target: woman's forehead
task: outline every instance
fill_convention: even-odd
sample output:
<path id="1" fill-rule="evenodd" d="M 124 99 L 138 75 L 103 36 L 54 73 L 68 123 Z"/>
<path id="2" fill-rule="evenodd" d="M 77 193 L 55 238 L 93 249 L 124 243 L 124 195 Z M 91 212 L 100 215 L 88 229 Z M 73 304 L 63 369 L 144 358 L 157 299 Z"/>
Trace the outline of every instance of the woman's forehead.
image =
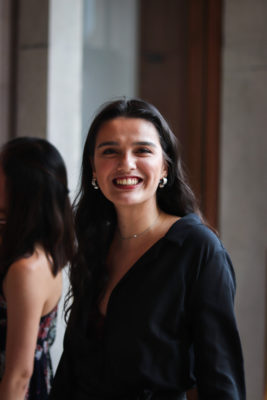
<path id="1" fill-rule="evenodd" d="M 136 118 L 118 117 L 111 120 L 104 122 L 100 127 L 97 134 L 96 139 L 96 146 L 101 141 L 105 140 L 109 140 L 111 141 L 116 138 L 117 139 L 125 140 L 125 139 L 151 142 L 160 143 L 159 134 L 153 123 L 147 120 L 140 118 Z"/>

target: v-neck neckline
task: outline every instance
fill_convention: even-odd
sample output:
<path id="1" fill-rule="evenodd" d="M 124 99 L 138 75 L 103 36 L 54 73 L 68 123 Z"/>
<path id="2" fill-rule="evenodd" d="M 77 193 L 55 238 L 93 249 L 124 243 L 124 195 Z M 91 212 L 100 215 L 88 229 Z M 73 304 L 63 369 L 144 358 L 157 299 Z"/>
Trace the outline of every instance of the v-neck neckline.
<path id="1" fill-rule="evenodd" d="M 123 275 L 118 281 L 111 291 L 110 295 L 108 299 L 106 309 L 106 313 L 104 314 L 99 310 L 100 313 L 102 317 L 106 320 L 107 317 L 109 313 L 110 305 L 112 301 L 112 300 L 116 295 L 120 288 L 129 278 L 139 267 L 141 265 L 145 262 L 146 258 L 150 256 L 152 252 L 152 255 L 151 260 L 156 257 L 160 249 L 160 247 L 163 241 L 167 238 L 169 234 L 177 224 L 183 220 L 183 217 L 181 217 L 172 224 L 169 228 L 166 233 L 150 246 L 132 265 Z"/>
<path id="2" fill-rule="evenodd" d="M 109 312 L 110 305 L 114 296 L 116 296 L 116 294 L 119 290 L 122 285 L 128 280 L 131 275 L 135 273 L 136 270 L 144 264 L 147 258 L 147 257 L 151 257 L 150 260 L 154 259 L 158 253 L 159 249 L 155 250 L 158 246 L 160 249 L 160 246 L 163 241 L 165 237 L 166 236 L 164 236 L 159 239 L 142 254 L 125 273 L 119 280 L 114 287 L 111 292 L 107 303 L 106 312 L 104 316 L 101 312 L 101 315 L 106 319 L 107 316 Z M 152 252 L 152 257 L 151 255 Z"/>

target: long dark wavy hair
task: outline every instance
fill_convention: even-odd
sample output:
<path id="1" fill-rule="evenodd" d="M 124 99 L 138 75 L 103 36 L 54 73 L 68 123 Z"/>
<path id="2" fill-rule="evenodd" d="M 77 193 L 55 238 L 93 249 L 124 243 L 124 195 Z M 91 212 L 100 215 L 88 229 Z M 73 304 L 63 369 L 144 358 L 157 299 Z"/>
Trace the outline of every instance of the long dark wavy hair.
<path id="1" fill-rule="evenodd" d="M 2 233 L 2 242 L 0 248 L 0 270 L 2 278 L 12 263 L 22 257 L 33 254 L 36 245 L 41 245 L 48 256 L 52 257 L 52 271 L 54 275 L 72 259 L 74 251 L 74 225 L 72 209 L 68 195 L 67 180 L 67 174 L 63 159 L 58 151 L 54 146 L 44 139 L 28 137 L 20 137 L 7 142 L 0 151 L 0 165 L 5 175 L 7 200 L 6 223 Z"/>
<path id="2" fill-rule="evenodd" d="M 183 168 L 177 141 L 168 124 L 158 110 L 152 105 L 140 99 L 128 99 L 124 98 L 104 104 L 92 122 L 85 144 L 83 154 L 80 190 L 76 199 L 74 208 L 75 212 L 75 223 L 78 247 L 76 256 L 71 267 L 70 278 L 72 289 L 71 295 L 75 300 L 83 295 L 87 297 L 88 305 L 93 305 L 92 310 L 96 311 L 99 296 L 104 287 L 106 278 L 105 269 L 105 261 L 107 253 L 116 225 L 116 215 L 114 205 L 102 194 L 101 190 L 94 190 L 91 184 L 93 174 L 92 167 L 92 162 L 94 155 L 96 138 L 99 130 L 104 122 L 120 117 L 133 118 L 140 118 L 152 123 L 157 130 L 164 156 L 168 166 L 168 182 L 164 189 L 159 189 L 156 194 L 159 208 L 169 214 L 180 216 L 193 212 L 200 213 L 195 197 L 186 180 Z"/>

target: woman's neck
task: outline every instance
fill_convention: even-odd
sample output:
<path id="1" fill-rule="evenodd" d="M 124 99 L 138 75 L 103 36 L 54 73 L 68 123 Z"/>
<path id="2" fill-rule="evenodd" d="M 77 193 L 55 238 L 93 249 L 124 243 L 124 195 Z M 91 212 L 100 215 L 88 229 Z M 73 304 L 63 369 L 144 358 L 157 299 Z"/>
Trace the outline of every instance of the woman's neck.
<path id="1" fill-rule="evenodd" d="M 132 207 L 128 209 L 119 210 L 117 213 L 117 218 L 118 222 L 117 231 L 118 235 L 121 240 L 132 240 L 140 237 L 148 233 L 151 229 L 155 227 L 159 221 L 161 214 L 162 214 L 160 210 L 156 205 L 152 208 L 150 204 L 150 207 Z"/>

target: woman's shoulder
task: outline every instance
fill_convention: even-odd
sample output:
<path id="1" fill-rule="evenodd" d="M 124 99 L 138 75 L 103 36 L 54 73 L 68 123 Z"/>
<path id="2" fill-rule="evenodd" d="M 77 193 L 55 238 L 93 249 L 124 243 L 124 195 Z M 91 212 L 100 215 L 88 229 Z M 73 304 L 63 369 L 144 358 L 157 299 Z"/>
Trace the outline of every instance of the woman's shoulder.
<path id="1" fill-rule="evenodd" d="M 204 270 L 212 274 L 217 273 L 218 275 L 222 274 L 231 280 L 235 286 L 235 277 L 231 259 L 219 237 L 206 225 L 202 221 L 196 214 L 189 214 L 177 221 L 171 228 L 167 235 L 168 239 L 173 242 L 172 251 L 178 255 L 178 254 L 186 260 L 190 260 L 192 267 L 196 266 L 197 268 L 196 273 L 198 274 Z"/>
<path id="2" fill-rule="evenodd" d="M 183 244 L 190 243 L 197 247 L 207 247 L 205 246 L 211 247 L 217 250 L 225 250 L 220 239 L 217 234 L 213 231 L 205 224 L 202 221 L 198 215 L 193 213 L 191 213 L 181 218 L 172 225 L 166 236 L 166 238 L 181 245 Z"/>
<path id="3" fill-rule="evenodd" d="M 14 262 L 9 268 L 5 276 L 3 283 L 3 292 L 6 298 L 14 299 L 18 294 L 25 304 L 30 304 L 33 300 L 42 310 L 42 314 L 45 314 L 54 307 L 60 297 L 62 289 L 62 274 L 60 271 L 56 277 L 53 275 L 49 259 L 41 248 L 36 247 L 31 255 L 25 255 Z"/>
<path id="4" fill-rule="evenodd" d="M 47 256 L 42 248 L 37 246 L 34 250 L 32 254 L 26 255 L 18 259 L 12 263 L 8 270 L 6 275 L 5 280 L 9 278 L 13 280 L 16 276 L 19 279 L 28 280 L 32 280 L 37 279 L 40 284 L 43 280 L 45 282 L 47 277 L 51 276 L 51 264 Z"/>

